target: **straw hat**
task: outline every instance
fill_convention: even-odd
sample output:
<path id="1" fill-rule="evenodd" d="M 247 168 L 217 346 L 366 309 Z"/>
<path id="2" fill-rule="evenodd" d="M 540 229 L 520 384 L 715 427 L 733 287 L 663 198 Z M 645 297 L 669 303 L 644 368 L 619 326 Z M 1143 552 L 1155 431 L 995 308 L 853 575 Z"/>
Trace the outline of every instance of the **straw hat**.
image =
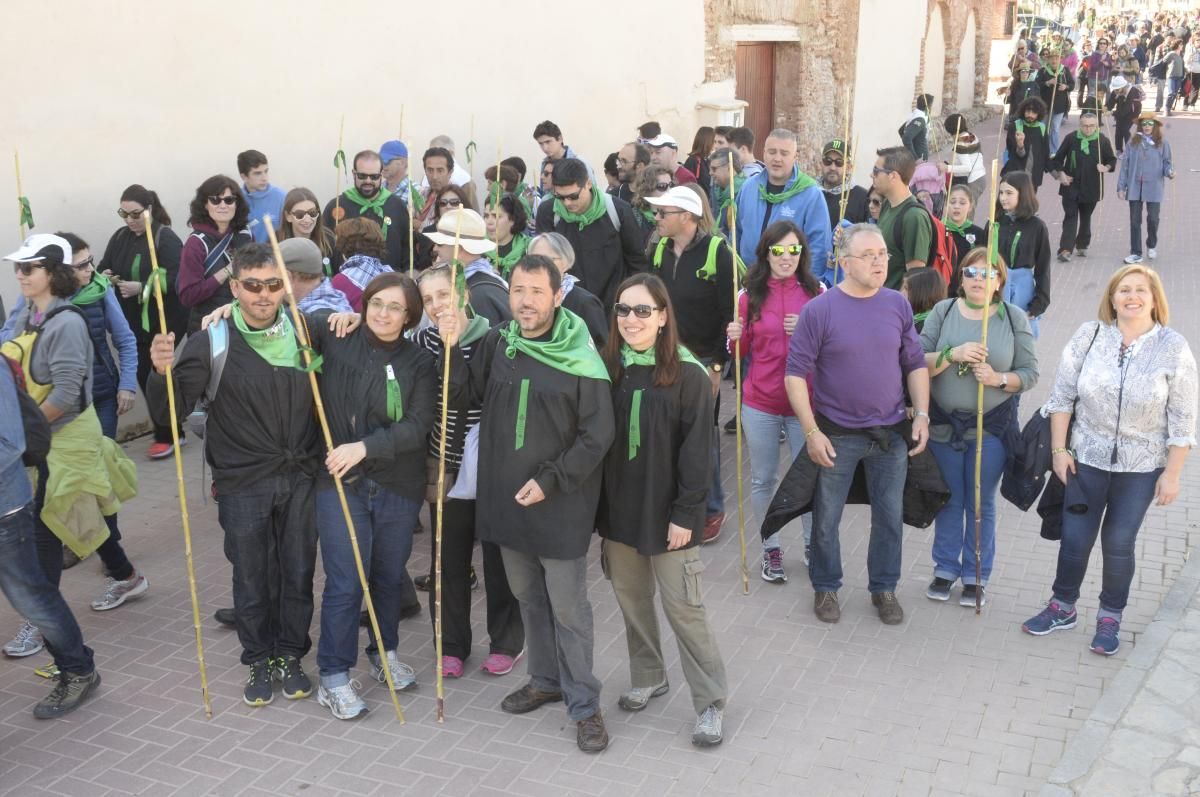
<path id="1" fill-rule="evenodd" d="M 437 224 L 436 231 L 424 235 L 436 244 L 453 245 L 457 242 L 461 248 L 474 255 L 481 255 L 494 250 L 497 245 L 486 238 L 486 225 L 482 217 L 474 210 L 467 208 L 456 208 L 442 214 Z"/>

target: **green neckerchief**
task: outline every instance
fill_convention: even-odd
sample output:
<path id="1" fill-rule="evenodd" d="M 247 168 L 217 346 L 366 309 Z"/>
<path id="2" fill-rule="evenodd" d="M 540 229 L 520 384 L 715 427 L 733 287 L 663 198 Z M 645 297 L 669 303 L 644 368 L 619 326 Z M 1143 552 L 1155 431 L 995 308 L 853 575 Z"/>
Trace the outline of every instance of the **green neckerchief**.
<path id="1" fill-rule="evenodd" d="M 1026 126 L 1038 129 L 1044 137 L 1046 132 L 1046 127 L 1043 122 L 1029 123 L 1021 119 L 1017 119 L 1015 122 L 1015 128 L 1018 133 L 1023 133 Z"/>
<path id="2" fill-rule="evenodd" d="M 386 189 L 381 188 L 375 196 L 369 199 L 362 196 L 356 187 L 350 187 L 345 191 L 344 196 L 359 208 L 360 215 L 364 215 L 368 212 L 373 212 L 378 216 L 382 223 L 385 218 L 383 206 L 387 199 L 391 197 L 391 192 Z"/>
<path id="3" fill-rule="evenodd" d="M 471 344 L 480 339 L 490 331 L 490 325 L 489 320 L 481 316 L 474 316 L 468 322 L 467 326 L 460 336 L 458 343 L 460 347 Z"/>
<path id="4" fill-rule="evenodd" d="M 1005 315 L 1004 306 L 1005 304 L 1002 300 L 994 303 L 997 307 L 997 315 L 1001 320 L 1005 320 Z M 986 306 L 982 304 L 976 304 L 968 300 L 964 297 L 962 300 L 966 306 L 974 310 L 983 310 Z"/>
<path id="5" fill-rule="evenodd" d="M 603 193 L 592 186 L 591 190 L 592 196 L 590 205 L 580 214 L 573 213 L 567 210 L 561 199 L 555 198 L 553 206 L 555 215 L 568 222 L 578 223 L 580 231 L 606 214 L 606 206 Z"/>
<path id="6" fill-rule="evenodd" d="M 628 460 L 634 460 L 641 445 L 640 416 L 641 401 L 643 389 L 634 389 L 629 424 L 628 447 Z M 638 365 L 652 367 L 656 366 L 656 355 L 654 345 L 642 352 L 638 352 L 623 342 L 620 349 L 620 354 L 623 368 L 627 368 L 633 365 Z M 693 363 L 707 373 L 705 366 L 685 347 L 679 345 L 678 350 L 681 361 Z"/>
<path id="7" fill-rule="evenodd" d="M 71 298 L 72 305 L 81 306 L 90 305 L 102 300 L 110 287 L 110 282 L 106 277 L 98 272 L 93 272 L 92 279 Z"/>
<path id="8" fill-rule="evenodd" d="M 409 202 L 414 214 L 420 214 L 424 209 L 424 200 L 415 182 L 409 179 Z"/>
<path id="9" fill-rule="evenodd" d="M 399 385 L 394 372 L 393 366 L 389 363 L 386 367 L 387 387 L 387 414 L 394 423 L 400 422 L 403 418 L 403 401 Z"/>
<path id="10" fill-rule="evenodd" d="M 640 212 L 644 220 L 649 224 L 653 226 L 656 224 L 653 210 L 646 208 L 642 208 Z"/>
<path id="11" fill-rule="evenodd" d="M 955 222 L 947 216 L 943 221 L 943 224 L 947 230 L 961 235 L 965 235 L 967 231 L 972 225 L 972 221 L 969 218 L 960 223 Z"/>
<path id="12" fill-rule="evenodd" d="M 923 323 L 927 318 L 930 314 L 931 311 L 927 311 L 919 313 L 913 315 L 914 324 Z"/>
<path id="13" fill-rule="evenodd" d="M 609 375 L 584 322 L 570 310 L 559 307 L 553 326 L 550 341 L 536 341 L 522 337 L 519 326 L 515 320 L 499 328 L 499 333 L 506 343 L 505 355 L 512 360 L 519 352 L 555 369 L 579 377 L 610 381 Z M 528 401 L 529 379 L 521 379 L 521 384 L 515 431 L 515 450 L 520 450 L 524 445 Z"/>
<path id="14" fill-rule="evenodd" d="M 1099 130 L 1098 130 L 1090 136 L 1084 136 L 1078 129 L 1075 134 L 1076 137 L 1079 142 L 1079 149 L 1082 154 L 1090 154 L 1090 143 L 1098 142 L 1099 138 Z"/>
<path id="15" fill-rule="evenodd" d="M 499 248 L 485 255 L 493 264 L 504 278 L 507 279 L 514 266 L 525 254 L 531 242 L 531 238 L 521 231 L 512 239 L 510 252 L 504 256 L 499 256 Z"/>
<path id="16" fill-rule="evenodd" d="M 734 178 L 732 192 L 728 186 L 723 188 L 719 186 L 713 186 L 716 222 L 715 226 L 719 226 L 728 208 L 732 206 L 736 200 L 736 196 L 747 178 L 739 173 Z"/>
<path id="17" fill-rule="evenodd" d="M 274 325 L 264 330 L 257 330 L 249 328 L 243 317 L 239 304 L 236 300 L 232 306 L 232 316 L 235 326 L 245 340 L 256 353 L 272 366 L 296 368 L 300 370 L 317 370 L 320 364 L 320 358 L 313 358 L 311 365 L 306 369 L 303 364 L 301 348 L 298 343 L 292 323 L 288 315 L 281 310 Z"/>
<path id="18" fill-rule="evenodd" d="M 786 201 L 811 186 L 816 185 L 815 180 L 799 170 L 799 166 L 794 166 L 792 180 L 781 193 L 768 193 L 765 180 L 759 187 L 759 197 L 769 204 L 775 205 Z"/>

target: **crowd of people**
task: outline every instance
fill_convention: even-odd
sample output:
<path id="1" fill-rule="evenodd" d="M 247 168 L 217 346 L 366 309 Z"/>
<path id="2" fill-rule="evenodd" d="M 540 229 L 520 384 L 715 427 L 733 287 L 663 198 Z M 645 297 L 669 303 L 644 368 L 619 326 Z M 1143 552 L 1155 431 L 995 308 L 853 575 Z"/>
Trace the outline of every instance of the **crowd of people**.
<path id="1" fill-rule="evenodd" d="M 380 631 L 367 630 L 369 677 L 403 691 L 418 682 L 397 628 L 422 609 L 418 593 L 439 588 L 443 677 L 464 678 L 472 655 L 473 547 L 481 544 L 489 652 L 478 669 L 499 678 L 525 661 L 528 678 L 500 704 L 512 714 L 563 701 L 585 753 L 607 747 L 586 566 L 593 533 L 625 623 L 630 678 L 616 705 L 637 712 L 670 689 L 654 595 L 673 630 L 695 713 L 693 744 L 720 745 L 728 690 L 724 662 L 703 604 L 701 546 L 718 538 L 725 523 L 719 419 L 739 412 L 749 456 L 752 513 L 762 520 L 759 572 L 768 584 L 788 582 L 785 548 L 796 533 L 820 622 L 838 623 L 843 572 L 839 530 L 846 503 L 869 502 L 868 588 L 881 623 L 899 625 L 902 525 L 935 525 L 927 598 L 981 608 L 996 559 L 997 501 L 1003 479 L 1030 504 L 1058 502 L 1059 565 L 1051 600 L 1023 628 L 1034 635 L 1075 626 L 1080 585 L 1097 535 L 1104 551 L 1104 585 L 1092 651 L 1113 654 L 1133 572 L 1133 540 L 1151 502 L 1171 503 L 1196 432 L 1197 370 L 1186 341 L 1172 329 L 1161 279 L 1135 255 L 1110 278 L 1096 319 L 1075 333 L 1057 365 L 1051 401 L 1021 430 L 1017 401 L 1039 381 L 1038 320 L 1050 309 L 1054 243 L 1038 212 L 1037 187 L 1047 173 L 1059 182 L 1065 216 L 1057 260 L 1086 255 L 1106 174 L 1120 166 L 1117 194 L 1148 216 L 1148 257 L 1154 258 L 1162 178 L 1174 177 L 1159 121 L 1148 118 L 1135 138 L 1114 150 L 1097 106 L 1085 105 L 1076 132 L 1061 131 L 1076 75 L 1052 43 L 1033 87 L 1005 122 L 1008 157 L 1000 184 L 989 188 L 980 142 L 960 114 L 941 121 L 945 147 L 933 142 L 932 96 L 919 96 L 895 143 L 876 149 L 869 187 L 853 185 L 849 143 L 829 140 L 811 177 L 798 161 L 796 132 L 775 128 L 760 144 L 749 127 L 701 127 L 687 152 L 656 122 L 646 123 L 595 172 L 546 120 L 532 134 L 544 156 L 532 186 L 517 156 L 489 169 L 481 195 L 445 135 L 429 142 L 417 181 L 405 142 L 392 140 L 350 158 L 351 187 L 323 205 L 309 188 L 277 188 L 263 152 L 238 154 L 239 181 L 217 173 L 197 186 L 182 240 L 156 192 L 135 183 L 119 194 L 119 226 L 96 264 L 87 243 L 71 232 L 33 234 L 11 255 L 22 294 L 0 335 L 10 367 L 0 368 L 0 587 L 25 621 L 3 652 L 14 658 L 50 651 L 55 685 L 34 716 L 61 717 L 93 695 L 101 679 L 74 615 L 58 589 L 63 568 L 98 551 L 109 579 L 91 609 L 106 611 L 147 595 L 149 581 L 124 551 L 116 512 L 137 493 L 136 467 L 112 438 L 140 388 L 154 423 L 149 459 L 174 455 L 173 425 L 201 435 L 233 584 L 233 604 L 216 617 L 237 630 L 249 707 L 312 695 L 339 720 L 367 713 L 356 671 L 364 595 L 336 482 L 342 481 Z M 414 533 L 439 526 L 441 571 L 409 575 Z M 318 549 L 324 574 L 315 684 L 302 663 L 310 648 Z M 744 378 L 738 406 L 721 413 L 721 381 L 740 357 Z M 325 451 L 308 372 L 316 368 L 332 446 Z M 1052 442 L 1046 461 L 1028 461 L 1021 437 L 1042 434 Z M 1024 44 L 1013 58 L 1016 90 L 1032 54 Z M 995 202 L 996 226 L 977 224 L 983 202 Z M 777 479 L 783 443 L 792 467 Z"/>

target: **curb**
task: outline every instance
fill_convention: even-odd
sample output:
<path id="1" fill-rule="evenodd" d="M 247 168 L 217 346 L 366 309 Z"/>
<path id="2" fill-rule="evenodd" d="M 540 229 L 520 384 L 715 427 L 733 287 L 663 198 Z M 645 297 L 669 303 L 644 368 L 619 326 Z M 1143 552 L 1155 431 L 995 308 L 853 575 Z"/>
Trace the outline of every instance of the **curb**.
<path id="1" fill-rule="evenodd" d="M 1101 754 L 1111 733 L 1154 668 L 1167 642 L 1176 631 L 1177 625 L 1200 588 L 1200 556 L 1190 556 L 1187 562 L 1167 594 L 1154 619 L 1146 628 L 1133 652 L 1105 690 L 1082 727 L 1069 741 L 1062 756 L 1048 777 L 1048 783 L 1040 791 L 1040 797 L 1072 797 L 1077 793 L 1069 784 L 1087 775 Z"/>

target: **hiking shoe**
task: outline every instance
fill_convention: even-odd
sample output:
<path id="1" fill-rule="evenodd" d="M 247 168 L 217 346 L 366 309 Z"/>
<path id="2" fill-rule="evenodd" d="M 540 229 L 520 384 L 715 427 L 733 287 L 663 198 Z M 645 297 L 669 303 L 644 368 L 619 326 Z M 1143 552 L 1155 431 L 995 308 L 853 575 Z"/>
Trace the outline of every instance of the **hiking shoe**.
<path id="1" fill-rule="evenodd" d="M 290 700 L 295 700 L 307 697 L 312 693 L 312 683 L 304 671 L 297 657 L 290 655 L 277 657 L 273 661 L 273 677 L 281 682 L 284 697 Z"/>
<path id="2" fill-rule="evenodd" d="M 724 424 L 723 429 L 726 434 L 736 434 L 736 427 L 737 421 L 736 416 L 732 417 Z"/>
<path id="3" fill-rule="evenodd" d="M 840 619 L 840 607 L 838 604 L 837 593 L 828 591 L 817 591 L 814 596 L 814 612 L 816 616 L 820 621 L 828 623 L 837 623 Z"/>
<path id="4" fill-rule="evenodd" d="M 55 685 L 48 696 L 37 703 L 33 710 L 33 716 L 38 719 L 53 719 L 64 715 L 76 709 L 91 696 L 101 683 L 101 678 L 99 672 L 94 670 L 88 675 L 77 675 L 66 673 L 60 674 Z"/>
<path id="5" fill-rule="evenodd" d="M 803 554 L 805 568 L 808 568 L 811 563 L 811 543 L 806 543 L 804 547 L 804 556 Z"/>
<path id="6" fill-rule="evenodd" d="M 950 593 L 954 581 L 945 578 L 935 577 L 931 582 L 927 588 L 926 597 L 932 600 L 939 601 L 949 601 Z"/>
<path id="7" fill-rule="evenodd" d="M 442 673 L 444 678 L 461 678 L 464 673 L 464 664 L 463 660 L 454 656 L 446 655 L 442 657 Z"/>
<path id="8" fill-rule="evenodd" d="M 249 664 L 249 675 L 243 693 L 243 699 L 246 704 L 253 707 L 259 707 L 269 705 L 273 700 L 272 677 L 272 660 L 268 658 Z"/>
<path id="9" fill-rule="evenodd" d="M 597 712 L 577 723 L 577 745 L 582 752 L 589 753 L 597 753 L 603 751 L 608 746 L 609 738 L 601 713 Z"/>
<path id="10" fill-rule="evenodd" d="M 1076 247 L 1075 253 L 1077 256 L 1087 258 L 1087 248 L 1083 247 Z"/>
<path id="11" fill-rule="evenodd" d="M 162 442 L 154 442 L 149 447 L 147 451 L 147 457 L 153 460 L 157 460 L 169 457 L 173 454 L 174 448 L 172 443 Z"/>
<path id="12" fill-rule="evenodd" d="M 1060 250 L 1057 254 L 1057 258 L 1059 262 L 1069 262 L 1071 258 L 1071 252 L 1064 250 Z"/>
<path id="13" fill-rule="evenodd" d="M 36 654 L 44 648 L 44 641 L 37 627 L 27 621 L 23 621 L 22 625 L 15 636 L 3 647 L 3 653 L 7 656 L 14 658 L 22 658 Z"/>
<path id="14" fill-rule="evenodd" d="M 1125 257 L 1123 262 L 1127 264 L 1134 264 L 1142 262 L 1142 256 L 1139 254 L 1131 254 Z"/>
<path id="15" fill-rule="evenodd" d="M 713 542 L 718 539 L 721 533 L 722 526 L 726 517 L 725 512 L 721 512 L 707 517 L 705 523 L 701 541 L 701 544 L 707 544 Z"/>
<path id="16" fill-rule="evenodd" d="M 220 624 L 230 627 L 236 627 L 236 614 L 234 608 L 222 608 L 215 611 L 213 616 L 214 620 Z"/>
<path id="17" fill-rule="evenodd" d="M 787 583 L 787 576 L 783 567 L 783 559 L 781 550 L 776 548 L 767 550 L 763 554 L 761 568 L 761 576 L 763 580 L 772 583 Z"/>
<path id="18" fill-rule="evenodd" d="M 399 661 L 394 650 L 385 652 L 395 691 L 403 691 L 415 686 L 416 682 L 415 672 L 413 668 Z M 377 652 L 369 655 L 371 663 L 371 676 L 380 683 L 387 683 L 382 663 Z"/>
<path id="19" fill-rule="evenodd" d="M 64 570 L 70 569 L 79 563 L 82 559 L 70 548 L 64 545 L 63 554 L 63 562 L 62 566 Z"/>
<path id="20" fill-rule="evenodd" d="M 1157 257 L 1157 252 L 1155 248 L 1148 248 L 1147 255 L 1150 260 L 1155 260 Z"/>
<path id="21" fill-rule="evenodd" d="M 960 598 L 960 606 L 971 608 L 975 608 L 976 604 L 976 594 L 978 591 L 979 599 L 979 604 L 981 608 L 987 604 L 986 591 L 983 586 L 969 585 L 964 585 Z"/>
<path id="22" fill-rule="evenodd" d="M 898 601 L 894 592 L 887 591 L 872 594 L 872 603 L 877 609 L 881 622 L 888 625 L 897 625 L 903 622 L 904 616 L 903 610 Z"/>
<path id="23" fill-rule="evenodd" d="M 1074 628 L 1077 621 L 1077 614 L 1073 607 L 1070 611 L 1063 609 L 1057 601 L 1051 600 L 1046 607 L 1037 615 L 1023 623 L 1022 630 L 1033 635 L 1046 635 L 1055 631 Z"/>
<path id="24" fill-rule="evenodd" d="M 1120 624 L 1115 618 L 1103 617 L 1097 621 L 1097 629 L 1090 645 L 1091 651 L 1101 655 L 1110 656 L 1116 653 L 1119 647 L 1119 640 L 1118 635 Z"/>
<path id="25" fill-rule="evenodd" d="M 699 715 L 692 734 L 692 742 L 694 746 L 706 747 L 719 745 L 722 741 L 723 711 L 714 705 L 710 705 Z"/>
<path id="26" fill-rule="evenodd" d="M 656 686 L 646 687 L 633 687 L 620 696 L 618 703 L 619 707 L 627 711 L 639 711 L 644 709 L 652 698 L 666 694 L 669 690 L 669 683 L 665 680 Z"/>
<path id="27" fill-rule="evenodd" d="M 513 670 L 517 662 L 523 655 L 523 651 L 518 653 L 515 657 L 500 653 L 492 653 L 485 659 L 480 668 L 482 671 L 495 676 L 501 676 L 507 674 Z"/>
<path id="28" fill-rule="evenodd" d="M 142 595 L 148 590 L 149 584 L 145 576 L 135 571 L 127 580 L 119 581 L 110 577 L 107 581 L 104 593 L 98 599 L 91 601 L 91 608 L 96 611 L 105 611 L 117 608 L 126 601 Z"/>
<path id="29" fill-rule="evenodd" d="M 352 680 L 345 684 L 327 689 L 324 685 L 318 685 L 317 697 L 319 705 L 329 708 L 333 716 L 340 720 L 350 720 L 355 719 L 368 713 L 368 707 L 359 695 L 357 690 L 362 688 L 356 681 Z"/>
<path id="30" fill-rule="evenodd" d="M 563 695 L 561 690 L 545 691 L 534 689 L 530 684 L 526 684 L 509 694 L 502 700 L 501 709 L 507 713 L 514 714 L 523 714 L 534 710 L 546 704 L 563 701 Z"/>

